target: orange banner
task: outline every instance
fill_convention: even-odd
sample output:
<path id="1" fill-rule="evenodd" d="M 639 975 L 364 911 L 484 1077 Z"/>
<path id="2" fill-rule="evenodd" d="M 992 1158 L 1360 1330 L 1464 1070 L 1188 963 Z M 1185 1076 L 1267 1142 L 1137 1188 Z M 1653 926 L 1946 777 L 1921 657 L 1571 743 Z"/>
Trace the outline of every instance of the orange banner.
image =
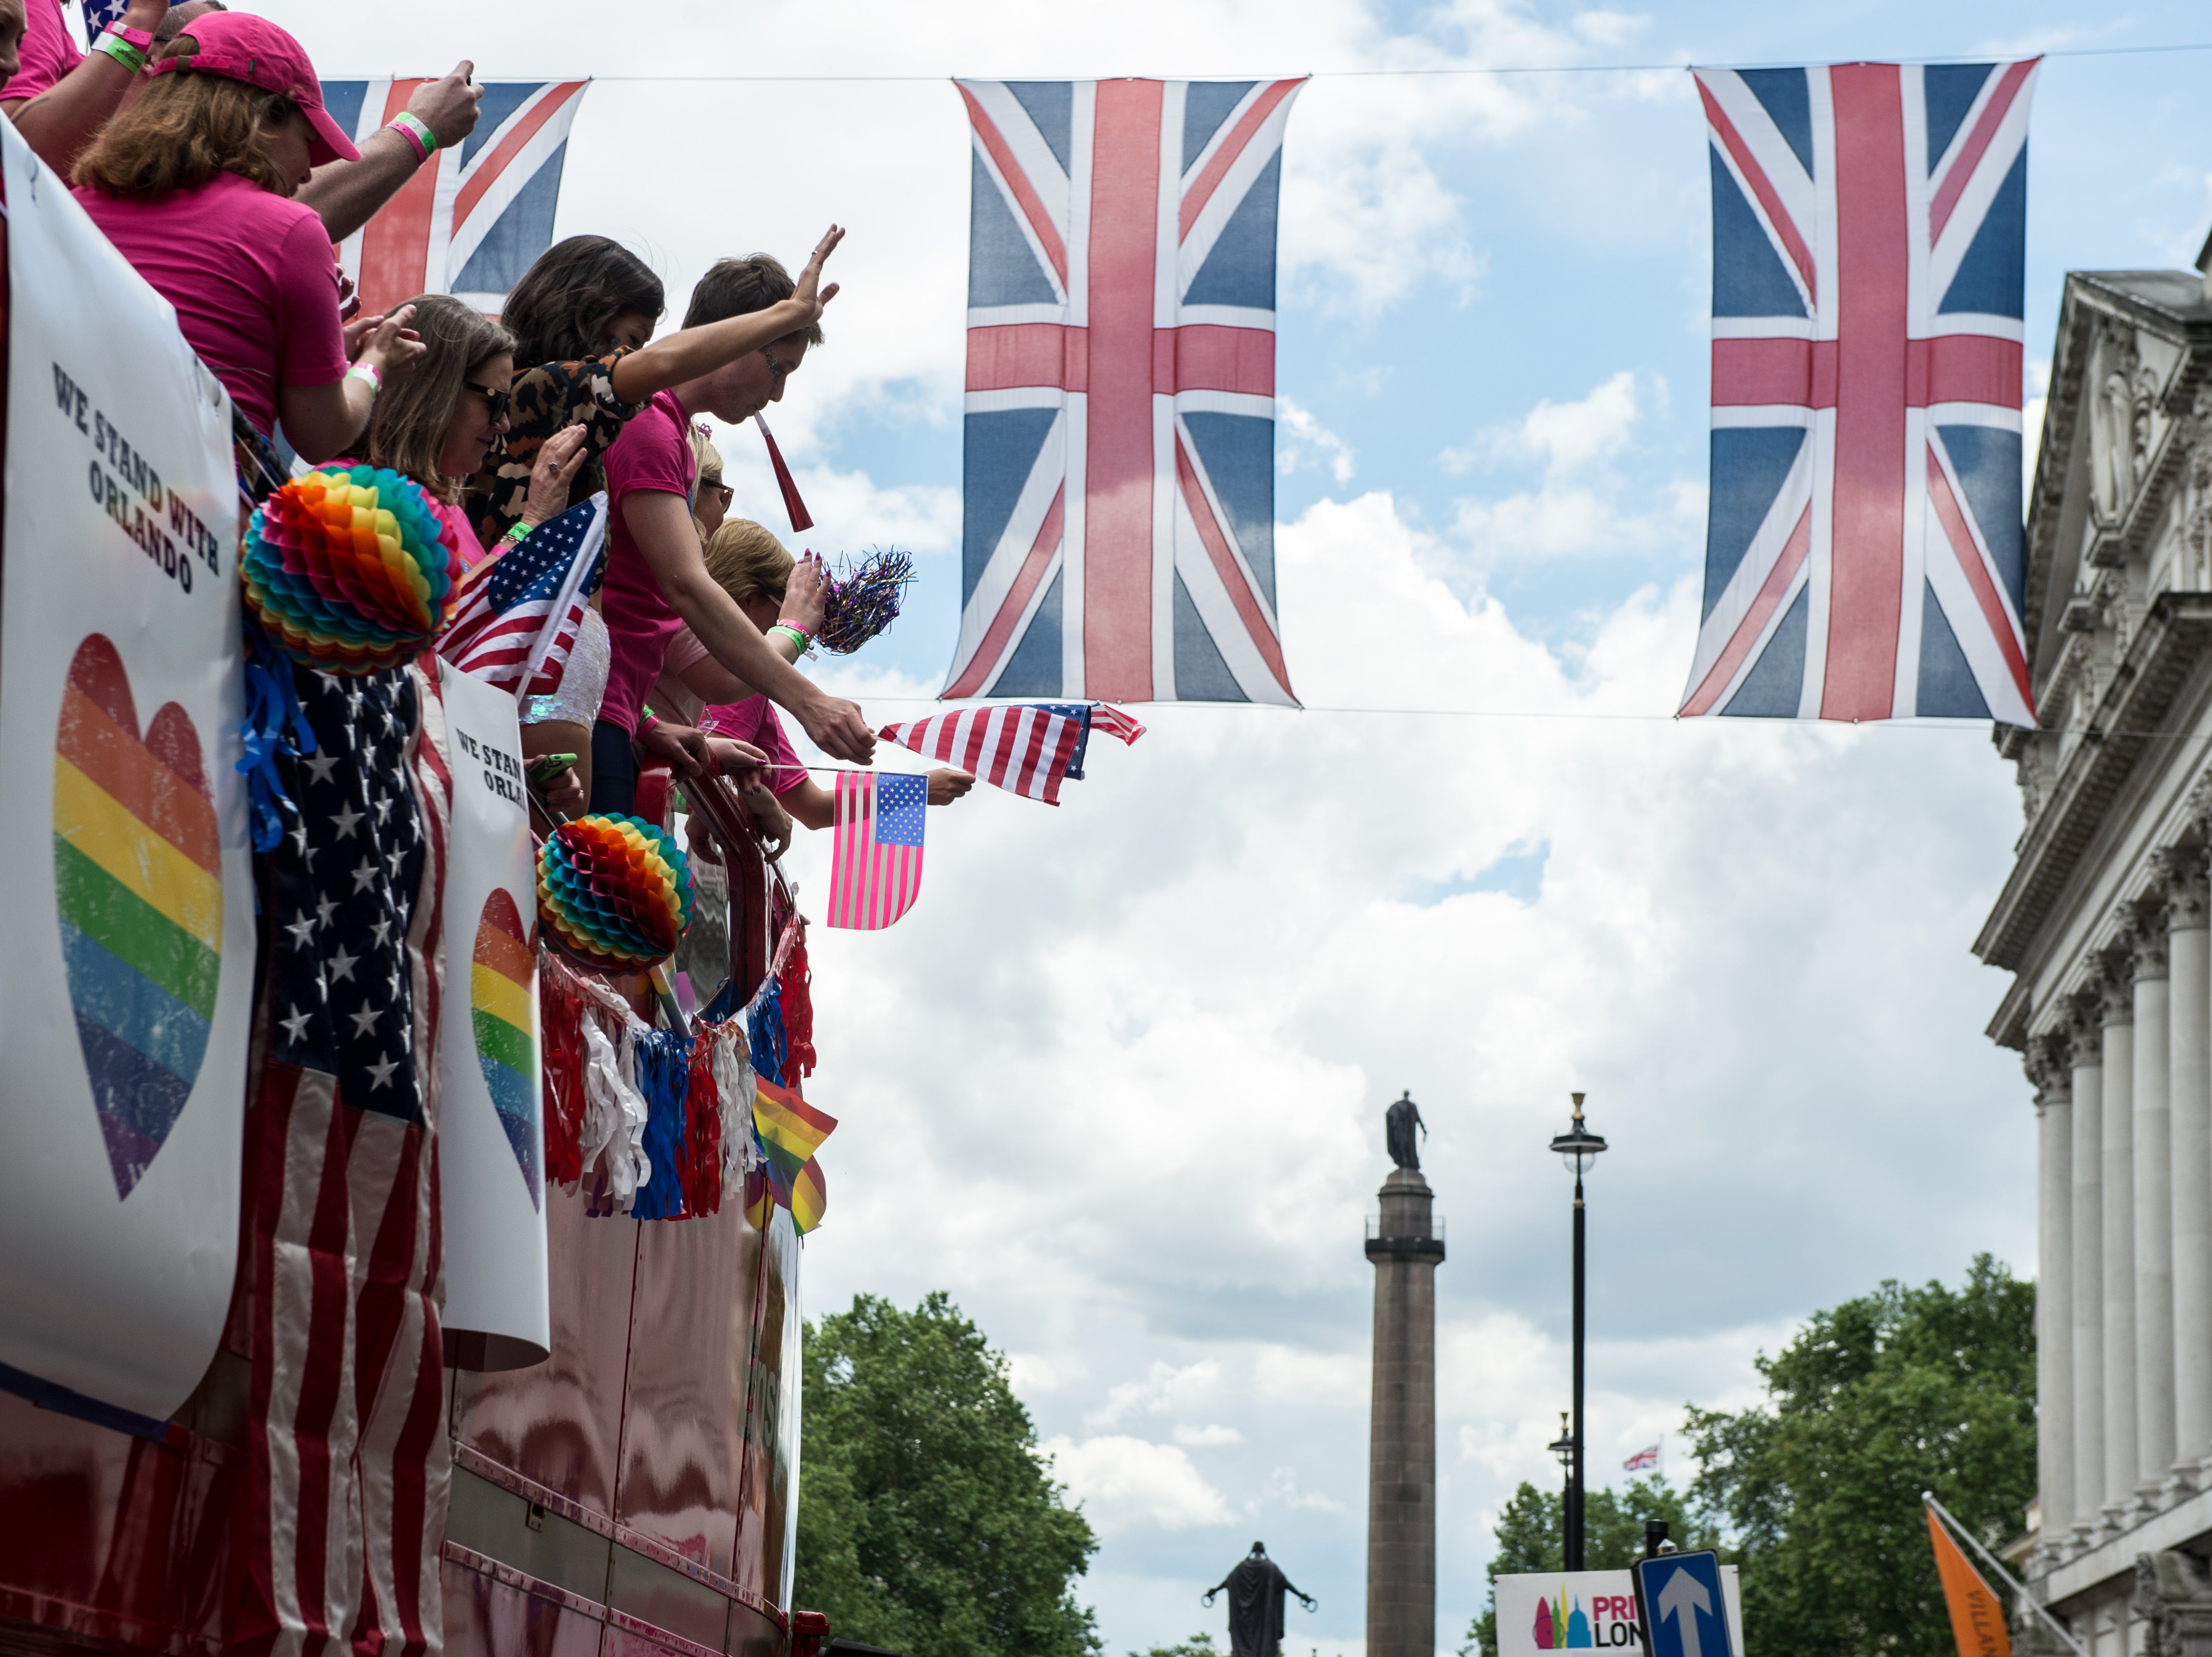
<path id="1" fill-rule="evenodd" d="M 2001 1603 L 1929 1509 L 1927 1514 L 1935 1554 L 1960 1657 L 2010 1657 L 2007 1618 Z"/>

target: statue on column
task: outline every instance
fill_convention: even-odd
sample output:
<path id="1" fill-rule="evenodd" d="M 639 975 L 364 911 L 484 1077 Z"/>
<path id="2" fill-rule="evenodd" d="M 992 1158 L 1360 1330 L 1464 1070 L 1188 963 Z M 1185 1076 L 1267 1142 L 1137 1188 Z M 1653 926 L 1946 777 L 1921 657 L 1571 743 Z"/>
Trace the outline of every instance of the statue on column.
<path id="1" fill-rule="evenodd" d="M 1395 1167 L 1418 1172 L 1419 1166 L 1415 1135 L 1417 1129 L 1422 1138 L 1425 1138 L 1425 1126 L 1407 1089 L 1400 1099 L 1386 1108 L 1386 1148 Z"/>
<path id="2" fill-rule="evenodd" d="M 1279 1566 L 1267 1555 L 1264 1542 L 1255 1541 L 1249 1556 L 1235 1566 L 1221 1583 L 1206 1592 L 1202 1602 L 1210 1607 L 1218 1593 L 1229 1593 L 1231 1657 L 1277 1657 L 1284 1630 L 1284 1603 L 1286 1593 L 1297 1597 L 1310 1611 L 1317 1609 L 1317 1601 L 1293 1587 Z"/>

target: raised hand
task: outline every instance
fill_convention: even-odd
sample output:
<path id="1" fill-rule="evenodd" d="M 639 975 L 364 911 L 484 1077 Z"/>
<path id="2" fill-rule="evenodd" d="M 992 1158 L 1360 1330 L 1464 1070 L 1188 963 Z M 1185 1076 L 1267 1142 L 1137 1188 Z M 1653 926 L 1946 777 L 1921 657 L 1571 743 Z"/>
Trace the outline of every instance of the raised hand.
<path id="1" fill-rule="evenodd" d="M 806 325 L 817 320 L 827 305 L 839 291 L 839 284 L 833 282 L 818 291 L 823 264 L 846 234 L 844 228 L 833 224 L 817 246 L 797 279 L 793 301 L 807 308 Z"/>
<path id="2" fill-rule="evenodd" d="M 477 125 L 484 88 L 471 83 L 473 63 L 464 59 L 447 77 L 422 85 L 410 101 L 406 109 L 430 128 L 441 149 L 453 147 L 469 136 Z"/>
<path id="3" fill-rule="evenodd" d="M 383 317 L 369 332 L 358 360 L 376 368 L 387 382 L 410 373 L 428 348 L 408 325 L 415 319 L 415 307 L 409 305 Z"/>
<path id="4" fill-rule="evenodd" d="M 521 520 L 533 528 L 567 508 L 574 479 L 587 457 L 585 429 L 580 423 L 561 429 L 541 445 L 532 462 L 530 483 Z"/>

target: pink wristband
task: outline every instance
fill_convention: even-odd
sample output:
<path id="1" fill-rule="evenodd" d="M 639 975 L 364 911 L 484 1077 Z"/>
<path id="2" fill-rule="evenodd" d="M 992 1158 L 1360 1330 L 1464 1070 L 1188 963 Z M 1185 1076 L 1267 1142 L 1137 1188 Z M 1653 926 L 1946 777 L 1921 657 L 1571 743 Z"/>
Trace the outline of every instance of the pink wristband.
<path id="1" fill-rule="evenodd" d="M 416 151 L 418 165 L 428 159 L 435 145 L 434 137 L 424 123 L 407 112 L 404 112 L 386 124 L 386 130 L 398 132 Z"/>

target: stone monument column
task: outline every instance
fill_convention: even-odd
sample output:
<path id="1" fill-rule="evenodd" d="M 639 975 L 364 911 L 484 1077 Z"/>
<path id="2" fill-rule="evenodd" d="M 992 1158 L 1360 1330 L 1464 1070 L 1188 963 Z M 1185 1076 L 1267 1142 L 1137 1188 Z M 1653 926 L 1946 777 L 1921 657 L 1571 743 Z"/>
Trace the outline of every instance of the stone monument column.
<path id="1" fill-rule="evenodd" d="M 1413 1153 L 1413 1129 L 1392 1120 L 1395 1168 L 1380 1190 L 1380 1223 L 1364 1248 L 1376 1270 L 1370 1430 L 1370 1510 L 1367 1559 L 1366 1657 L 1435 1657 L 1435 1267 L 1444 1258 L 1444 1241 L 1432 1235 L 1431 1193 Z"/>

